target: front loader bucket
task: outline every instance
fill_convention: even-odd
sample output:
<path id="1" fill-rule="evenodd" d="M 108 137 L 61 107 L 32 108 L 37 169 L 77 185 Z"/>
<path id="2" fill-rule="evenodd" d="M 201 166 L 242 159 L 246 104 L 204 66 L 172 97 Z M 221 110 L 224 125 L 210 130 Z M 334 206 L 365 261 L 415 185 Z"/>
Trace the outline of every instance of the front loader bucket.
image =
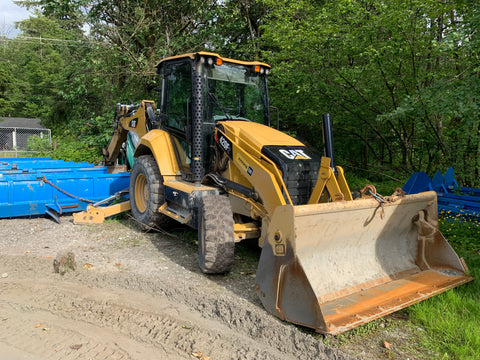
<path id="1" fill-rule="evenodd" d="M 312 328 L 321 333 L 337 334 L 393 312 L 472 280 L 465 265 L 438 230 L 436 192 L 425 192 L 400 198 L 381 207 L 375 199 L 367 199 L 301 206 L 284 205 L 277 208 L 272 218 L 267 240 L 264 242 L 256 278 L 259 297 L 267 310 L 284 320 Z"/>

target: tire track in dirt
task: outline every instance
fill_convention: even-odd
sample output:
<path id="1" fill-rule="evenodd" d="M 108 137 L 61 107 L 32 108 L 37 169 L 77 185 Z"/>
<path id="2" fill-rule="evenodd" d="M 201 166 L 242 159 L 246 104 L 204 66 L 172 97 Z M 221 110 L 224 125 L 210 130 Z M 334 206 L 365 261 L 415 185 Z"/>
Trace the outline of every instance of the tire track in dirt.
<path id="1" fill-rule="evenodd" d="M 1 310 L 9 306 L 15 315 L 6 320 L 7 326 L 5 333 L 12 335 L 0 337 L 0 341 L 33 354 L 37 354 L 47 358 L 70 359 L 134 359 L 123 346 L 126 340 L 137 342 L 140 347 L 146 344 L 155 347 L 157 357 L 161 353 L 172 358 L 191 358 L 189 354 L 200 351 L 207 355 L 210 349 L 215 349 L 209 357 L 219 359 L 237 358 L 242 359 L 288 359 L 288 355 L 273 349 L 259 349 L 248 337 L 232 331 L 217 322 L 207 321 L 197 314 L 191 312 L 184 305 L 174 304 L 133 292 L 122 290 L 113 294 L 100 289 L 88 288 L 77 284 L 46 281 L 21 280 L 8 283 L 2 290 Z M 168 354 L 164 349 L 176 349 L 175 354 Z M 26 344 L 21 338 L 30 339 Z M 81 344 L 79 349 L 71 348 Z"/>
<path id="2" fill-rule="evenodd" d="M 0 334 L 0 342 L 38 357 L 40 359 L 104 359 L 113 360 L 117 359 L 154 358 L 154 354 L 171 358 L 170 354 L 159 346 L 149 350 L 147 344 L 136 342 L 120 332 L 107 328 L 97 321 L 84 321 L 70 308 L 56 310 L 56 304 L 67 302 L 74 304 L 83 298 L 83 294 L 88 293 L 91 289 L 80 288 L 73 292 L 58 284 L 50 281 L 15 280 L 7 282 L 2 280 L 2 290 L 0 296 L 0 316 L 2 316 L 2 330 Z M 187 356 L 181 357 L 179 353 L 172 358 L 190 358 Z"/>
<path id="3" fill-rule="evenodd" d="M 191 354 L 201 352 L 211 360 L 240 359 L 244 360 L 271 359 L 287 360 L 334 359 L 348 359 L 342 352 L 330 348 L 301 328 L 281 321 L 265 311 L 251 294 L 253 281 L 251 277 L 218 277 L 200 274 L 196 267 L 196 256 L 185 252 L 192 249 L 177 239 L 166 239 L 154 234 L 146 234 L 120 224 L 105 224 L 98 227 L 76 227 L 68 223 L 53 226 L 46 219 L 14 220 L 0 223 L 0 274 L 8 272 L 8 278 L 0 278 L 0 355 L 3 344 L 35 355 L 35 360 L 52 359 L 196 359 Z M 57 251 L 72 249 L 77 257 L 77 270 L 61 276 L 53 272 L 52 261 Z M 85 263 L 93 264 L 88 269 L 83 267 Z M 33 228 L 38 237 L 30 234 Z"/>

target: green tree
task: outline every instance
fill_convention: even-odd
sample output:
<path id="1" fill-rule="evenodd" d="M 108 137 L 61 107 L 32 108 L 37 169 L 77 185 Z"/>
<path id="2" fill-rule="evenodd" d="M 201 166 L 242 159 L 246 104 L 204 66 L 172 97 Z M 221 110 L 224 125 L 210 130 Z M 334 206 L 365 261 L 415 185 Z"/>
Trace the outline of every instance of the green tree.
<path id="1" fill-rule="evenodd" d="M 432 41 L 431 46 L 436 49 L 438 67 L 430 82 L 404 97 L 398 107 L 380 118 L 394 121 L 417 120 L 416 135 L 412 142 L 416 153 L 414 156 L 420 165 L 432 172 L 436 169 L 443 170 L 453 165 L 465 185 L 479 186 L 480 156 L 480 108 L 478 102 L 478 94 L 480 90 L 480 43 L 476 35 L 480 24 L 480 6 L 476 1 L 454 3 L 455 9 L 450 11 L 448 15 L 436 21 L 451 24 Z"/>
<path id="2" fill-rule="evenodd" d="M 107 44 L 110 57 L 115 56 L 113 64 L 119 81 L 118 85 L 120 89 L 136 89 L 136 95 L 146 94 L 156 86 L 154 79 L 154 69 L 160 59 L 166 56 L 176 55 L 180 53 L 196 51 L 204 49 L 209 37 L 210 25 L 214 20 L 215 0 L 200 2 L 192 0 L 181 1 L 167 0 L 149 0 L 145 1 L 129 0 L 121 1 L 98 1 L 93 4 L 88 13 L 88 19 L 91 25 L 91 33 L 94 38 Z"/>
<path id="3" fill-rule="evenodd" d="M 452 1 L 417 0 L 363 1 L 342 0 L 321 2 L 304 0 L 295 2 L 265 0 L 272 10 L 264 27 L 264 56 L 275 65 L 271 82 L 273 102 L 279 106 L 283 115 L 283 126 L 317 145 L 320 138 L 320 118 L 322 113 L 331 112 L 335 125 L 337 154 L 348 163 L 366 169 L 374 165 L 377 169 L 390 169 L 408 174 L 414 169 L 439 167 L 444 156 L 449 156 L 448 140 L 444 135 L 445 120 L 427 108 L 428 92 L 454 90 L 459 85 L 455 81 L 464 70 L 469 56 L 464 44 L 456 35 L 463 25 L 463 19 L 467 11 L 463 4 Z"/>
<path id="4" fill-rule="evenodd" d="M 55 105 L 54 98 L 62 83 L 62 72 L 65 55 L 63 44 L 53 39 L 62 39 L 63 32 L 54 21 L 42 16 L 30 18 L 19 23 L 19 28 L 23 34 L 8 42 L 8 51 L 5 52 L 4 56 L 11 66 L 15 77 L 15 83 L 19 91 L 12 97 L 15 107 L 16 116 L 36 117 L 44 119 L 49 117 Z"/>
<path id="5" fill-rule="evenodd" d="M 13 0 L 18 5 L 26 8 L 29 10 L 33 10 L 51 19 L 55 19 L 62 29 L 71 31 L 75 31 L 79 34 L 81 33 L 86 21 L 86 16 L 88 12 L 88 9 L 91 5 L 91 1 L 87 0 Z"/>
<path id="6" fill-rule="evenodd" d="M 216 28 L 212 32 L 213 37 L 209 44 L 216 50 L 225 56 L 248 60 L 261 60 L 261 44 L 262 28 L 268 11 L 268 7 L 262 0 L 229 0 L 221 3 L 217 6 L 216 13 L 216 21 L 212 25 Z"/>
<path id="7" fill-rule="evenodd" d="M 210 1 L 200 2 L 196 1 L 124 0 L 111 1 L 95 0 L 24 0 L 17 3 L 37 11 L 36 16 L 19 24 L 24 34 L 11 42 L 11 60 L 15 59 L 15 71 L 23 72 L 17 80 L 21 86 L 16 115 L 41 117 L 46 125 L 51 127 L 59 143 L 63 140 L 76 143 L 59 152 L 71 158 L 72 148 L 89 153 L 80 144 L 98 148 L 105 146 L 111 132 L 114 104 L 136 102 L 144 98 L 155 98 L 151 91 L 158 87 L 155 67 L 161 58 L 181 53 L 205 50 L 215 51 L 228 56 L 251 58 L 258 57 L 260 26 L 266 8 L 261 2 L 253 0 Z"/>
<path id="8" fill-rule="evenodd" d="M 6 61 L 2 61 L 0 64 L 0 116 L 10 116 L 14 111 L 14 104 L 11 99 L 14 97 L 16 92 L 15 77 L 14 78 L 12 67 L 10 63 Z"/>

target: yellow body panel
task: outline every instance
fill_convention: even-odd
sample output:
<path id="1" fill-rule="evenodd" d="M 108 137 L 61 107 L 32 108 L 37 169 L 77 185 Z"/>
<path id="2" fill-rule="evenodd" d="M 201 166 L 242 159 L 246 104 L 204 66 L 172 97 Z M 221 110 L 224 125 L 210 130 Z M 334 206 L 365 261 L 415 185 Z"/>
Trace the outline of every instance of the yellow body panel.
<path id="1" fill-rule="evenodd" d="M 286 200 L 282 192 L 285 188 L 281 174 L 275 165 L 261 154 L 261 150 L 263 146 L 262 142 L 271 134 L 270 144 L 273 145 L 279 144 L 282 138 L 295 144 L 302 144 L 290 137 L 266 126 L 257 123 L 242 121 L 230 121 L 221 123 L 225 130 L 225 136 L 232 141 L 232 161 L 235 166 L 229 166 L 223 176 L 246 187 L 253 188 L 257 191 L 262 201 L 263 206 L 266 210 L 265 215 L 272 214 L 274 210 L 277 206 L 286 204 Z M 247 171 L 250 166 L 254 170 L 250 175 Z"/>
<path id="2" fill-rule="evenodd" d="M 165 176 L 180 175 L 180 170 L 173 148 L 173 144 L 170 136 L 166 131 L 155 129 L 142 136 L 133 155 L 136 157 L 146 152 L 146 148 L 150 150 L 156 160 L 162 175 Z"/>
<path id="3" fill-rule="evenodd" d="M 259 193 L 267 214 L 272 214 L 277 206 L 292 203 L 284 183 L 282 174 L 277 165 L 261 153 L 263 146 L 305 146 L 302 142 L 288 135 L 264 125 L 246 121 L 227 121 L 220 123 L 225 131 L 224 135 L 232 142 L 232 161 L 235 165 L 228 168 L 224 175 L 228 179 L 254 189 Z M 342 200 L 353 200 L 341 166 L 337 168 L 339 175 L 335 176 L 330 166 L 330 159 L 323 156 L 318 180 L 309 203 L 314 204 L 319 202 L 321 195 L 326 187 L 330 196 L 324 199 L 329 201 Z M 249 166 L 253 169 L 253 173 L 248 173 Z"/>
<path id="4" fill-rule="evenodd" d="M 124 130 L 129 131 L 135 131 L 140 138 L 148 132 L 146 124 L 146 116 L 145 111 L 147 103 L 155 106 L 153 101 L 142 100 L 141 105 L 137 111 L 133 115 L 128 117 L 126 116 L 122 117 L 120 121 Z M 127 111 L 126 106 L 121 114 L 121 115 L 125 115 Z"/>
<path id="5" fill-rule="evenodd" d="M 220 123 L 225 127 L 227 133 L 241 146 L 247 146 L 260 152 L 263 146 L 268 145 L 293 146 L 304 146 L 304 144 L 296 139 L 286 134 L 265 125 L 253 122 L 245 121 L 228 121 Z"/>
<path id="6" fill-rule="evenodd" d="M 222 59 L 223 61 L 228 62 L 244 65 L 258 65 L 270 68 L 270 65 L 261 62 L 255 61 L 244 61 L 233 59 L 223 57 L 216 53 L 208 52 L 199 52 L 195 53 L 188 53 L 180 55 L 165 58 L 161 60 L 157 66 L 157 67 L 164 62 L 186 58 L 194 59 L 196 55 L 204 56 L 208 57 L 208 56 Z"/>
<path id="7" fill-rule="evenodd" d="M 205 191 L 213 189 L 211 188 L 213 187 L 202 185 L 198 185 L 194 183 L 176 179 L 174 180 L 166 180 L 164 181 L 164 185 L 176 189 L 180 191 L 188 194 L 197 191 Z"/>

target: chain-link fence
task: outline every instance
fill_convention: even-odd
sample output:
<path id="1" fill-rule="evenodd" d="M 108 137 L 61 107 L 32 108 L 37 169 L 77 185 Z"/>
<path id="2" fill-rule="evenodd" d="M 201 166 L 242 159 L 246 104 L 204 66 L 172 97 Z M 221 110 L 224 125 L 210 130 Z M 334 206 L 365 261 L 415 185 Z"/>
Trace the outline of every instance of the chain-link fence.
<path id="1" fill-rule="evenodd" d="M 43 149 L 51 147 L 51 129 L 45 129 L 24 128 L 16 127 L 0 127 L 0 157 L 18 157 L 19 155 L 31 153 L 38 153 Z"/>

